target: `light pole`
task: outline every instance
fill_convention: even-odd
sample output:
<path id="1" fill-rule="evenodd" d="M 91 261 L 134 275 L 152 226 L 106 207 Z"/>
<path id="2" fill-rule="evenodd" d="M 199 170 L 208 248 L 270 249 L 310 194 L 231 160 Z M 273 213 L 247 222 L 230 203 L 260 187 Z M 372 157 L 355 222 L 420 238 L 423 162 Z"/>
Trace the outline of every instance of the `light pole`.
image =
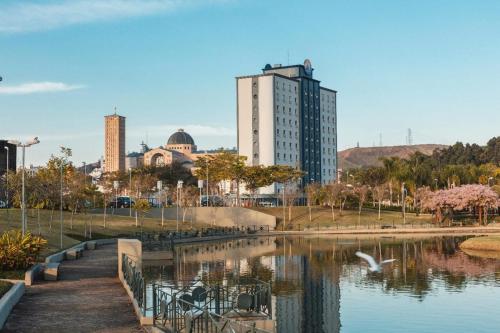
<path id="1" fill-rule="evenodd" d="M 132 190 L 132 168 L 129 167 L 128 172 L 129 170 L 129 216 L 132 217 L 132 200 L 131 196 Z"/>
<path id="2" fill-rule="evenodd" d="M 84 183 L 86 186 L 86 180 L 87 176 L 86 169 L 86 162 L 84 162 L 86 161 L 82 162 L 84 170 Z"/>
<path id="3" fill-rule="evenodd" d="M 22 235 L 24 236 L 26 229 L 27 225 L 26 220 L 26 214 L 25 191 L 25 148 L 40 143 L 37 136 L 31 140 L 27 142 L 23 143 L 17 140 L 9 140 L 8 143 L 13 144 L 17 146 L 22 148 L 22 196 L 21 200 L 22 200 L 21 206 L 22 210 L 22 216 L 21 220 L 22 224 Z"/>
<path id="4" fill-rule="evenodd" d="M 402 204 L 403 220 L 403 224 L 406 224 L 406 201 L 406 193 L 405 184 L 403 181 L 402 186 Z"/>
<path id="5" fill-rule="evenodd" d="M 63 224 L 64 220 L 63 215 L 63 185 L 64 181 L 63 174 L 63 168 L 66 161 L 66 158 L 72 155 L 71 149 L 66 147 L 60 146 L 60 150 L 63 155 L 61 156 L 60 165 L 60 247 L 62 250 L 63 246 Z"/>
<path id="6" fill-rule="evenodd" d="M 9 147 L 7 146 L 5 147 L 4 147 L 7 152 L 6 169 L 6 197 L 7 219 L 7 223 L 8 227 L 10 225 L 9 204 L 9 185 L 8 181 L 9 169 Z"/>
<path id="7" fill-rule="evenodd" d="M 207 187 L 206 191 L 207 207 L 211 206 L 210 205 L 209 190 L 209 165 L 208 154 L 206 150 L 205 149 L 206 167 L 206 175 Z"/>
<path id="8" fill-rule="evenodd" d="M 177 182 L 177 205 L 176 224 L 176 231 L 179 232 L 179 206 L 181 199 L 183 183 L 182 179 Z"/>

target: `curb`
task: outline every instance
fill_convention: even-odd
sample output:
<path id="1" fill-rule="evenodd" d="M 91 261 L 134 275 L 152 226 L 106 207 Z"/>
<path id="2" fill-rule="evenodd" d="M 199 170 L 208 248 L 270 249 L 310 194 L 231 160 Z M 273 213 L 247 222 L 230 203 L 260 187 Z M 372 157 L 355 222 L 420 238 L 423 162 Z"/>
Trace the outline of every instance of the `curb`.
<path id="1" fill-rule="evenodd" d="M 15 305 L 16 305 L 23 295 L 25 291 L 25 282 L 19 282 L 14 284 L 11 288 L 0 300 L 0 330 L 2 329 L 7 319 Z"/>

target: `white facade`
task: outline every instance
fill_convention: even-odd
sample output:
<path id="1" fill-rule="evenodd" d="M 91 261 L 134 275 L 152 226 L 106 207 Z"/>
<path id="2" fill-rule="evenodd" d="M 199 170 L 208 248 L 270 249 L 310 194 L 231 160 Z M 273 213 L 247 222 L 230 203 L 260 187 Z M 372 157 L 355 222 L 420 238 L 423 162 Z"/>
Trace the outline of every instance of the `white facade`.
<path id="1" fill-rule="evenodd" d="M 306 171 L 302 184 L 315 181 L 326 185 L 337 178 L 337 150 L 336 91 L 321 87 L 318 81 L 312 78 L 312 69 L 308 60 L 303 65 L 285 66 L 276 65 L 273 67 L 267 64 L 263 74 L 237 77 L 238 154 L 247 157 L 248 165 L 285 165 Z M 275 194 L 281 192 L 281 186 L 273 185 L 259 190 L 259 194 Z"/>
<path id="2" fill-rule="evenodd" d="M 266 166 L 277 165 L 287 165 L 300 168 L 300 122 L 297 97 L 298 81 L 277 75 L 272 74 L 238 78 L 237 82 L 238 110 L 238 151 L 240 156 L 247 156 L 247 165 L 262 165 Z M 273 194 L 279 190 L 279 185 L 272 185 L 259 190 L 259 194 Z"/>

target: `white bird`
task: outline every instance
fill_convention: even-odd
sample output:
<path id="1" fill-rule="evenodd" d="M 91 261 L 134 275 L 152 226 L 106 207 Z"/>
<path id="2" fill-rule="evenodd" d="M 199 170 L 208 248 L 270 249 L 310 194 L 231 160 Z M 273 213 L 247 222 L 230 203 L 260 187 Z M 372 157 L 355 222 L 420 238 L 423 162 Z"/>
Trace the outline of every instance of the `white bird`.
<path id="1" fill-rule="evenodd" d="M 365 260 L 369 265 L 368 269 L 372 272 L 381 272 L 382 268 L 382 265 L 396 261 L 398 259 L 392 259 L 384 260 L 377 264 L 374 258 L 371 256 L 362 252 L 358 251 L 354 254 L 359 257 Z"/>

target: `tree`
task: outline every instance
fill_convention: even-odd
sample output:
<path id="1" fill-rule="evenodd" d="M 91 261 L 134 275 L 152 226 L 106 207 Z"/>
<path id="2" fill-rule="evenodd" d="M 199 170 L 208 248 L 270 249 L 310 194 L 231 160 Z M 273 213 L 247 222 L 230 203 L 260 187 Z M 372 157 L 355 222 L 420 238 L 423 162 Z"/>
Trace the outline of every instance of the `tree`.
<path id="1" fill-rule="evenodd" d="M 269 168 L 259 165 L 255 166 L 250 166 L 246 167 L 242 179 L 245 184 L 246 189 L 251 192 L 253 204 L 255 200 L 255 194 L 259 188 L 271 185 L 273 182 L 270 172 Z"/>
<path id="2" fill-rule="evenodd" d="M 376 186 L 375 186 L 372 191 L 378 203 L 378 220 L 381 220 L 381 203 L 385 196 L 387 187 L 383 184 L 381 184 Z"/>
<path id="3" fill-rule="evenodd" d="M 427 192 L 422 198 L 422 206 L 423 208 L 436 213 L 436 219 L 439 223 L 443 221 L 443 212 L 448 212 L 453 215 L 453 211 L 461 211 L 467 209 L 472 209 L 478 213 L 478 221 L 479 225 L 483 224 L 483 216 L 489 207 L 498 207 L 499 203 L 498 194 L 493 191 L 490 187 L 482 185 L 463 185 L 444 190 L 441 190 L 433 192 Z M 488 219 L 484 219 L 484 223 L 486 223 Z"/>
<path id="4" fill-rule="evenodd" d="M 317 183 L 311 183 L 306 185 L 305 190 L 307 199 L 307 203 L 309 212 L 309 221 L 311 224 L 312 220 L 312 206 L 315 205 L 318 199 L 321 186 Z"/>
<path id="5" fill-rule="evenodd" d="M 362 185 L 355 188 L 355 193 L 357 194 L 358 200 L 358 214 L 360 218 L 362 207 L 367 198 L 369 191 L 369 187 L 366 185 Z"/>
<path id="6" fill-rule="evenodd" d="M 340 198 L 341 196 L 341 192 L 342 192 L 344 188 L 343 184 L 337 183 L 332 183 L 328 185 L 327 185 L 325 189 L 325 196 L 327 200 L 328 204 L 331 208 L 332 217 L 332 221 L 335 222 L 335 218 L 334 207 L 336 203 Z"/>
<path id="7" fill-rule="evenodd" d="M 142 217 L 144 217 L 151 207 L 148 201 L 143 199 L 140 199 L 135 202 L 133 207 L 135 211 L 141 213 L 139 214 L 140 216 L 142 212 Z M 141 231 L 141 235 L 143 231 L 143 218 L 141 218 L 140 221 Z"/>
<path id="8" fill-rule="evenodd" d="M 295 182 L 299 180 L 304 174 L 303 172 L 294 168 L 290 166 L 282 165 L 274 165 L 268 167 L 270 171 L 270 176 L 273 182 L 282 184 L 283 202 L 283 224 L 286 225 L 286 217 L 285 213 L 286 209 L 286 202 L 287 184 L 291 182 Z"/>

